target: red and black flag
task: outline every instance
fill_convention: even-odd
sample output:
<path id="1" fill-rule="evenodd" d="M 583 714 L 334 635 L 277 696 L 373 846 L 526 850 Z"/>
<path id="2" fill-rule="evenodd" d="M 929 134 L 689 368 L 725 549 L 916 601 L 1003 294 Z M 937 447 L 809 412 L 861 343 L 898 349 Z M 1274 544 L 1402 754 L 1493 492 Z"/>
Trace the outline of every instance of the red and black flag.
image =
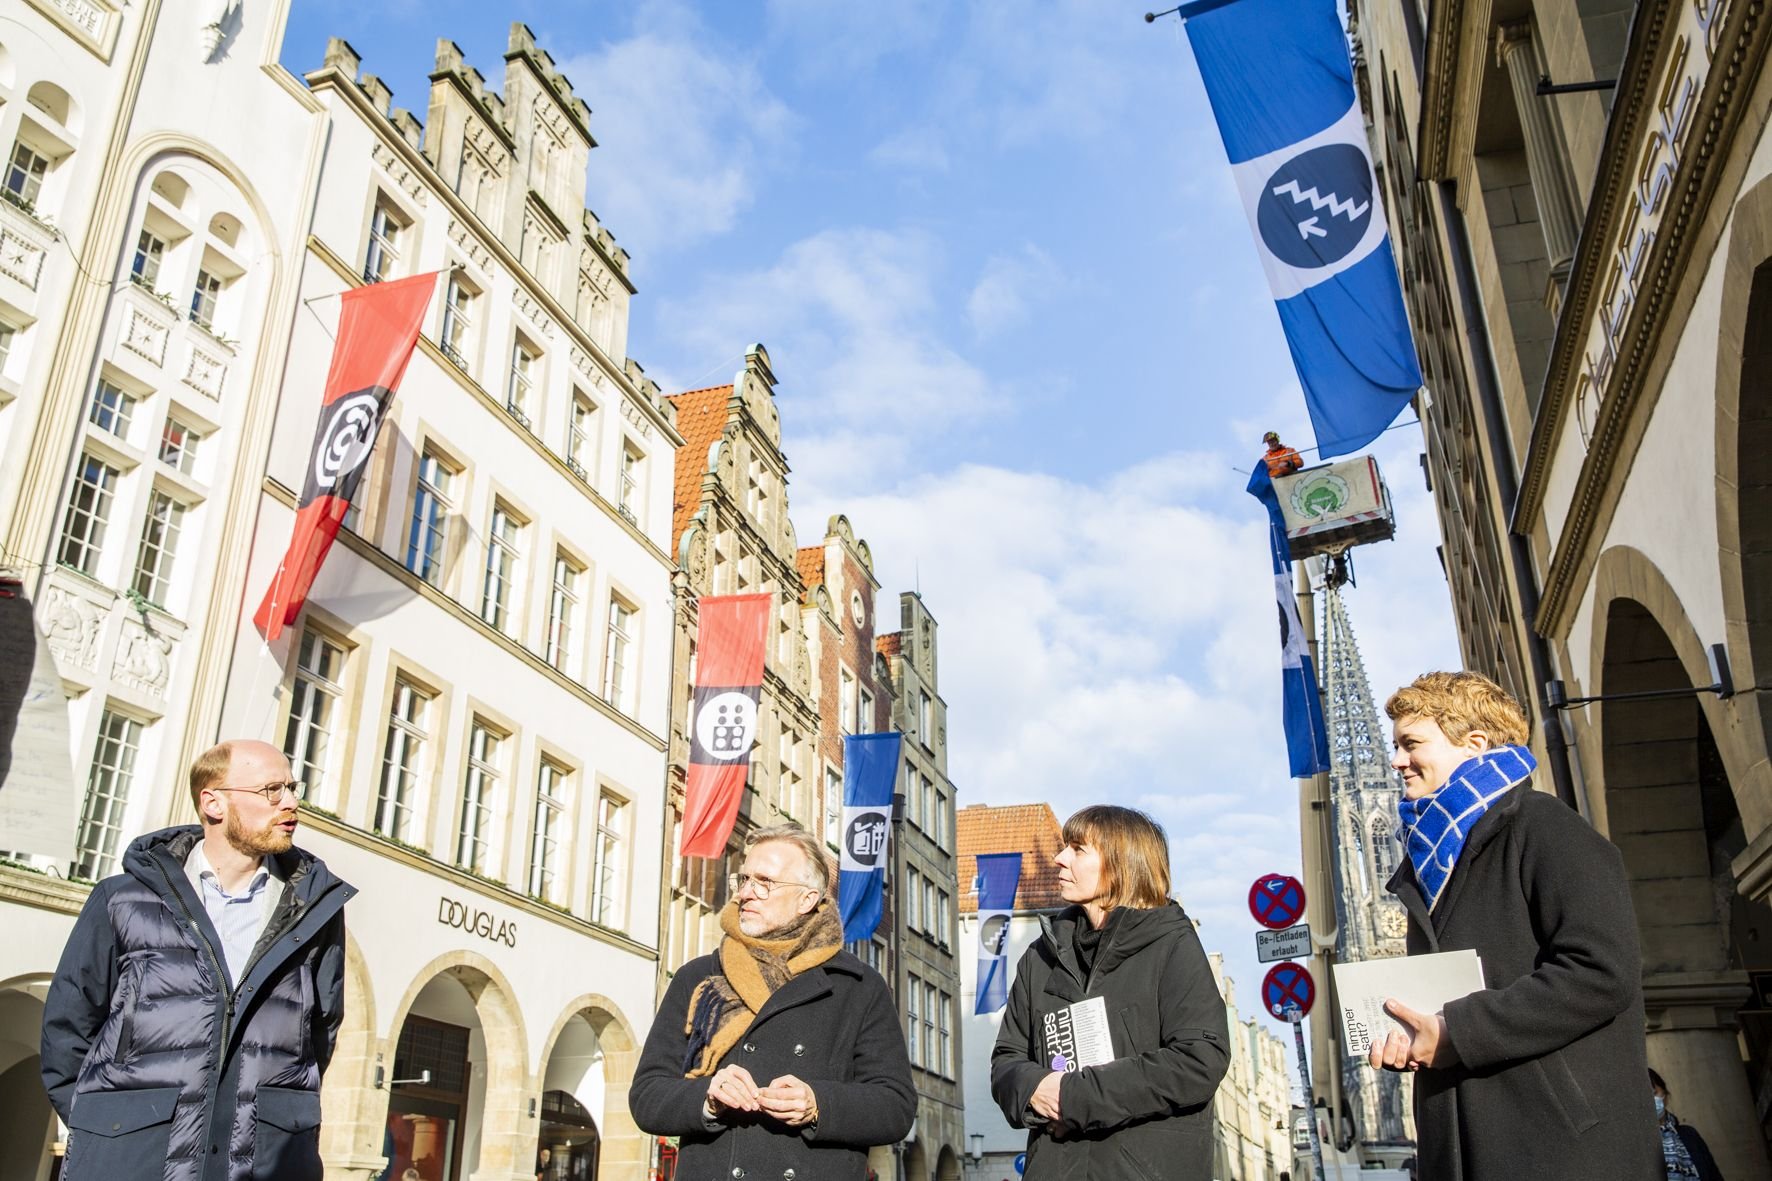
<path id="1" fill-rule="evenodd" d="M 696 672 L 689 739 L 690 747 L 680 845 L 681 856 L 722 857 L 738 813 L 757 729 L 771 594 L 750 594 L 700 598 Z"/>
<path id="2" fill-rule="evenodd" d="M 254 623 L 269 642 L 297 617 L 354 496 L 384 416 L 411 357 L 436 280 L 435 272 L 401 280 L 364 286 L 343 292 L 337 335 L 290 544 L 273 581 L 254 616 Z"/>

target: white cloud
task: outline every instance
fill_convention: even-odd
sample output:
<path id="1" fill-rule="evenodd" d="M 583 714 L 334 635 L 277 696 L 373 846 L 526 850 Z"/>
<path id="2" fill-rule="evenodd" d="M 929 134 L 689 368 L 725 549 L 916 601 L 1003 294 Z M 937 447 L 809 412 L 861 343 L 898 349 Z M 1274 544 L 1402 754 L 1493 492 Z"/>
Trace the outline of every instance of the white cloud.
<path id="1" fill-rule="evenodd" d="M 589 200 L 618 238 L 639 260 L 728 231 L 753 198 L 764 158 L 787 150 L 798 119 L 770 90 L 755 62 L 712 40 L 691 11 L 668 2 L 654 2 L 640 10 L 633 35 L 560 63 L 593 108 L 593 129 L 600 146 L 591 154 Z"/>
<path id="2" fill-rule="evenodd" d="M 1062 272 L 1050 255 L 1029 242 L 1014 253 L 996 255 L 988 260 L 967 301 L 967 316 L 974 330 L 981 337 L 992 336 L 1023 321 L 1031 306 L 1055 295 L 1062 285 Z"/>

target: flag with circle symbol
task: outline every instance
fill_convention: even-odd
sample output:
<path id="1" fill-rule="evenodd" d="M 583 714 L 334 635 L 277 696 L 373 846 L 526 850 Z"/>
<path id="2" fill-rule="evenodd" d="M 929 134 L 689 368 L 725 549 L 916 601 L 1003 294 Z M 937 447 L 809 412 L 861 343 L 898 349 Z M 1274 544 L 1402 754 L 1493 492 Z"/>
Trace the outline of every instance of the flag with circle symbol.
<path id="1" fill-rule="evenodd" d="M 763 593 L 699 598 L 696 660 L 680 849 L 682 856 L 722 857 L 735 824 L 756 738 L 772 594 Z"/>
<path id="2" fill-rule="evenodd" d="M 1224 142 L 1308 406 L 1320 455 L 1326 458 L 1359 450 L 1387 429 L 1422 384 L 1361 110 L 1355 94 L 1347 43 L 1333 0 L 1207 0 L 1180 10 Z"/>
<path id="3" fill-rule="evenodd" d="M 893 790 L 897 777 L 902 736 L 895 732 L 847 735 L 844 740 L 844 794 L 840 850 L 839 903 L 846 943 L 871 939 L 881 917 L 889 845 Z"/>
<path id="4" fill-rule="evenodd" d="M 274 578 L 252 620 L 267 641 L 273 641 L 297 618 L 355 495 L 384 418 L 410 360 L 435 284 L 436 272 L 362 287 L 343 292 L 337 333 L 289 546 Z"/>
<path id="5" fill-rule="evenodd" d="M 1023 853 L 977 854 L 977 905 L 978 961 L 975 1015 L 992 1013 L 1006 1007 L 1010 966 L 1008 960 L 1008 934 L 1021 872 Z"/>

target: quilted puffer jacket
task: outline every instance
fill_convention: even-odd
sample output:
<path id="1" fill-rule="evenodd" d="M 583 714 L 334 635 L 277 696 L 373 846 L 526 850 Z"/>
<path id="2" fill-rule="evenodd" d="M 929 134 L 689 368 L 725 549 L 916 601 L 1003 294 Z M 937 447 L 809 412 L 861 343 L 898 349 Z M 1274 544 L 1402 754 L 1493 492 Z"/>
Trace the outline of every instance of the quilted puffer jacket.
<path id="1" fill-rule="evenodd" d="M 47 998 L 41 1051 L 42 1077 L 53 1105 L 70 1130 L 63 1181 L 318 1181 L 322 1173 L 318 1147 L 321 1077 L 331 1055 L 343 1007 L 344 904 L 356 891 L 300 848 L 274 856 L 288 886 L 239 981 L 230 980 L 218 935 L 184 872 L 184 860 L 201 835 L 196 825 L 145 834 L 128 847 L 121 872 L 94 887 L 74 928 Z"/>

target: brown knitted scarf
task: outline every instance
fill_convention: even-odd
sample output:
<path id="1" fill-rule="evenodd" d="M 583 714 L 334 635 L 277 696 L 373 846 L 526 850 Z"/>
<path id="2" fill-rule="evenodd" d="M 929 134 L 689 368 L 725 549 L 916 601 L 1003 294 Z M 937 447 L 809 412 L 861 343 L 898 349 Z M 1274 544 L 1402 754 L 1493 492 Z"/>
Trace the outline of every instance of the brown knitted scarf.
<path id="1" fill-rule="evenodd" d="M 724 936 L 718 954 L 719 970 L 698 983 L 690 997 L 685 1031 L 688 1037 L 683 1070 L 686 1079 L 711 1075 L 724 1055 L 740 1040 L 771 995 L 793 977 L 834 957 L 842 948 L 843 928 L 833 899 L 827 896 L 799 923 L 769 937 L 750 937 L 740 930 L 738 901 L 730 900 L 719 916 Z"/>

